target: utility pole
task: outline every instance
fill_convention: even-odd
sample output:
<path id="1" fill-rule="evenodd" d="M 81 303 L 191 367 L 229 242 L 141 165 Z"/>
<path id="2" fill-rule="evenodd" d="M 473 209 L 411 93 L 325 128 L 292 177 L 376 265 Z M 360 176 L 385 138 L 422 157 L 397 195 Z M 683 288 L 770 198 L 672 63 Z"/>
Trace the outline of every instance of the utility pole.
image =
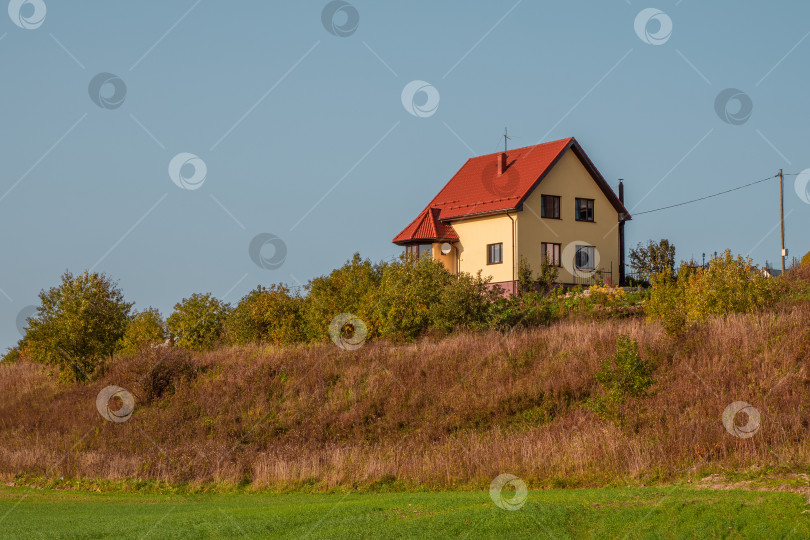
<path id="1" fill-rule="evenodd" d="M 779 181 L 780 191 L 780 214 L 781 236 L 781 270 L 784 274 L 785 270 L 785 259 L 786 255 L 785 244 L 784 219 L 784 203 L 783 190 L 783 171 L 781 168 L 779 171 L 779 175 L 780 183 Z"/>

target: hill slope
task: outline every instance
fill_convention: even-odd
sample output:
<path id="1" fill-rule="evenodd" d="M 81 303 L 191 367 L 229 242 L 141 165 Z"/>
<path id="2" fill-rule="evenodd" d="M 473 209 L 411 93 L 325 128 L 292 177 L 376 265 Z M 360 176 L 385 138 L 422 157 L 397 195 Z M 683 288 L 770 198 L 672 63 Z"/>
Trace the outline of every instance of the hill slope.
<path id="1" fill-rule="evenodd" d="M 81 478 L 94 480 L 145 479 L 194 484 L 222 483 L 281 488 L 383 487 L 484 487 L 501 472 L 515 474 L 531 486 L 564 486 L 653 481 L 732 471 L 800 471 L 810 463 L 810 326 L 810 302 L 759 313 L 715 319 L 678 338 L 668 337 L 660 328 L 637 319 L 593 322 L 568 321 L 505 336 L 496 333 L 464 334 L 402 346 L 373 342 L 351 353 L 330 345 L 233 348 L 193 356 L 179 349 L 153 349 L 115 364 L 100 380 L 88 385 L 60 385 L 38 365 L 22 363 L 0 365 L 0 476 Z M 602 359 L 614 356 L 618 335 L 626 333 L 638 341 L 642 357 L 656 362 L 654 395 L 629 408 L 624 427 L 598 417 L 585 404 L 600 389 L 594 378 Z M 96 409 L 97 394 L 108 385 L 118 385 L 135 395 L 134 415 L 122 423 L 106 421 Z M 750 439 L 731 436 L 721 421 L 724 409 L 734 401 L 747 401 L 760 412 L 760 428 Z"/>

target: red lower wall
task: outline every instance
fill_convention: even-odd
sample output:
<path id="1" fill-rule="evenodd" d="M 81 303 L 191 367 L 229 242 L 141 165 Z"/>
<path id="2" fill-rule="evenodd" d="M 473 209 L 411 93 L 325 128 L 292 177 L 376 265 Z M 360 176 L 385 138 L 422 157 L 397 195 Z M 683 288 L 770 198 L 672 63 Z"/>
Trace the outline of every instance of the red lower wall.
<path id="1" fill-rule="evenodd" d="M 504 282 L 492 282 L 488 284 L 488 288 L 491 289 L 495 287 L 495 286 L 499 286 L 504 291 L 503 296 L 510 296 L 515 293 L 516 285 L 516 281 L 508 281 Z"/>

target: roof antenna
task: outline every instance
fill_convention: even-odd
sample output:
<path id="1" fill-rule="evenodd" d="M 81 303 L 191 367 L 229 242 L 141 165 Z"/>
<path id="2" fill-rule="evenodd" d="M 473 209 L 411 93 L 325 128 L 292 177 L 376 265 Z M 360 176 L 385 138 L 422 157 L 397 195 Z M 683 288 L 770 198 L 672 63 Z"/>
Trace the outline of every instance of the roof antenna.
<path id="1" fill-rule="evenodd" d="M 508 152 L 507 151 L 507 140 L 511 140 L 507 133 L 507 129 L 505 126 L 504 137 L 504 153 Z"/>

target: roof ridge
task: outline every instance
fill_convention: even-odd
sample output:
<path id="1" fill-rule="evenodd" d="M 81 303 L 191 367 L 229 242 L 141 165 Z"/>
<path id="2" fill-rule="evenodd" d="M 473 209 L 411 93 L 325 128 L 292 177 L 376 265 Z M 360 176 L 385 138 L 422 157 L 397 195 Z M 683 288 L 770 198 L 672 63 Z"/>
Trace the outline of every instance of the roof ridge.
<path id="1" fill-rule="evenodd" d="M 522 150 L 531 149 L 546 145 L 565 142 L 566 146 L 572 140 L 576 140 L 573 136 L 564 138 L 551 141 L 548 141 L 511 149 L 507 150 L 507 155 L 512 152 L 516 152 Z M 497 151 L 497 152 L 475 156 L 469 159 L 476 159 L 491 156 L 501 155 L 502 151 Z"/>

